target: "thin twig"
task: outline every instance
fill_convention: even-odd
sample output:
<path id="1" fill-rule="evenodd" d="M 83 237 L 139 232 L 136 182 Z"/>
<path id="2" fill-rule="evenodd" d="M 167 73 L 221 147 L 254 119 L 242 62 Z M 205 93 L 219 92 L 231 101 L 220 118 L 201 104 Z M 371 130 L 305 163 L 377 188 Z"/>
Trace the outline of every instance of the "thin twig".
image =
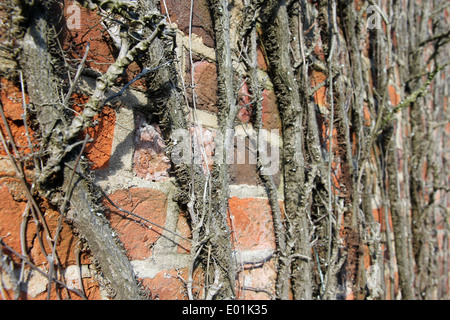
<path id="1" fill-rule="evenodd" d="M 30 151 L 30 154 L 34 154 L 34 150 L 31 138 L 30 132 L 27 121 L 28 121 L 28 115 L 26 102 L 25 95 L 25 89 L 22 70 L 19 70 L 20 81 L 21 85 L 22 101 L 22 106 L 24 111 L 23 118 L 23 122 Z M 39 171 L 37 173 L 41 172 L 40 171 L 39 162 L 38 162 L 36 157 L 34 156 L 33 155 L 33 159 L 35 170 Z"/>
<path id="2" fill-rule="evenodd" d="M 46 233 L 46 235 L 50 240 L 50 232 L 47 224 L 46 223 L 41 211 L 30 191 L 26 182 L 23 170 L 21 166 L 17 164 L 15 159 L 10 152 L 5 138 L 2 131 L 0 129 L 0 138 L 2 142 L 4 148 L 17 176 L 19 177 L 23 188 L 29 201 L 31 202 L 39 217 Z M 12 131 L 10 130 L 9 125 L 4 114 L 3 108 L 0 102 L 0 113 L 4 121 L 8 134 Z M 10 138 L 10 142 L 13 147 L 13 149 L 17 150 L 14 141 L 13 137 L 11 132 Z"/>
<path id="3" fill-rule="evenodd" d="M 257 292 L 257 293 L 260 292 L 267 294 L 270 298 L 271 300 L 275 300 L 275 298 L 271 292 L 267 290 L 259 288 L 251 287 L 247 286 L 243 286 L 242 289 L 243 290 Z"/>
<path id="4" fill-rule="evenodd" d="M 46 251 L 42 240 L 39 234 L 39 226 L 43 225 L 48 244 L 52 247 L 52 244 L 50 236 L 50 232 L 48 226 L 44 217 L 40 209 L 30 191 L 26 182 L 22 169 L 16 162 L 14 158 L 11 154 L 7 145 L 6 140 L 4 136 L 2 131 L 0 129 L 0 139 L 2 142 L 3 146 L 12 165 L 16 174 L 20 179 L 22 187 L 24 190 L 28 201 L 32 204 L 31 209 L 32 214 L 38 230 L 37 234 L 40 246 L 43 254 L 47 257 Z M 0 102 L 0 113 L 3 113 L 3 109 Z M 11 142 L 14 143 L 14 141 Z"/>
<path id="5" fill-rule="evenodd" d="M 383 21 L 387 24 L 385 25 L 390 25 L 389 19 L 388 18 L 383 10 L 376 4 L 374 0 L 368 0 L 371 5 L 375 7 L 375 8 L 379 13 L 383 19 Z"/>
<path id="6" fill-rule="evenodd" d="M 3 121 L 4 122 L 7 135 L 8 135 L 10 144 L 14 152 L 14 155 L 16 159 L 20 159 L 20 155 L 17 149 L 17 147 L 14 140 L 14 135 L 13 135 L 8 122 L 7 120 L 4 112 L 2 103 L 0 101 L 0 114 Z M 20 173 L 20 177 L 24 175 L 21 164 L 20 166 L 16 166 Z M 9 150 L 5 144 L 5 152 L 7 148 Z"/>
<path id="7" fill-rule="evenodd" d="M 103 105 L 104 105 L 116 98 L 123 95 L 123 94 L 128 87 L 136 81 L 140 79 L 146 75 L 172 63 L 174 61 L 172 60 L 169 61 L 157 67 L 150 69 L 148 69 L 144 68 L 141 73 L 140 73 L 123 87 L 120 91 L 106 99 L 103 103 Z"/>
<path id="8" fill-rule="evenodd" d="M 26 256 L 27 254 L 27 248 L 26 233 L 30 211 L 31 204 L 28 201 L 24 212 L 22 216 L 22 218 L 20 230 L 20 238 L 22 255 Z M 22 263 L 21 270 L 19 278 L 19 282 L 23 282 L 23 278 L 25 269 L 25 263 L 23 260 Z"/>
<path id="9" fill-rule="evenodd" d="M 426 94 L 427 90 L 434 79 L 439 72 L 450 64 L 450 62 L 448 62 L 443 65 L 438 66 L 432 71 L 428 75 L 428 77 L 424 84 L 417 90 L 412 93 L 396 106 L 392 110 L 388 115 L 383 119 L 385 124 L 390 121 L 395 113 L 408 106 L 415 102 L 418 98 L 422 97 Z"/>
<path id="10" fill-rule="evenodd" d="M 78 67 L 77 72 L 74 79 L 71 83 L 68 93 L 67 93 L 63 102 L 63 105 L 66 106 L 72 94 L 74 89 L 76 86 L 78 82 L 82 72 L 84 69 L 84 65 L 86 61 L 89 51 L 90 47 L 90 43 L 88 41 L 87 43 L 85 53 Z"/>
<path id="11" fill-rule="evenodd" d="M 81 252 L 81 251 L 78 245 L 75 253 L 77 269 L 78 269 L 78 276 L 80 284 L 80 288 L 82 295 L 85 299 L 87 299 L 83 281 L 82 272 L 82 265 L 80 260 Z"/>

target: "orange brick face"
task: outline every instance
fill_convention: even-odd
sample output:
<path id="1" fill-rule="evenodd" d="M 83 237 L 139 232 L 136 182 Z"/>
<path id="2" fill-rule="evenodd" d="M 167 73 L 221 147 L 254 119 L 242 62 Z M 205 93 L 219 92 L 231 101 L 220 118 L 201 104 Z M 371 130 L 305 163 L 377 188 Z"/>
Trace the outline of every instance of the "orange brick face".
<path id="1" fill-rule="evenodd" d="M 188 273 L 188 268 L 177 270 L 163 270 L 157 274 L 152 278 L 146 278 L 142 279 L 142 283 L 147 289 L 150 295 L 153 299 L 162 300 L 188 300 L 187 293 L 185 288 L 184 281 L 186 281 Z"/>
<path id="2" fill-rule="evenodd" d="M 27 132 L 23 122 L 23 116 L 25 112 L 23 106 L 22 90 L 21 90 L 20 86 L 11 80 L 1 77 L 0 80 L 0 99 L 3 110 L 9 126 L 11 130 L 15 144 L 21 156 L 28 155 L 30 152 L 28 140 L 29 137 L 33 145 L 36 145 L 35 134 L 28 122 L 28 127 L 29 135 L 27 136 Z M 6 140 L 10 139 L 6 129 L 5 123 L 1 119 L 0 124 L 0 128 Z M 0 144 L 0 154 L 6 156 L 6 153 L 2 144 Z M 25 94 L 25 103 L 29 103 L 29 98 L 27 94 Z"/>
<path id="3" fill-rule="evenodd" d="M 100 114 L 94 117 L 94 122 L 98 122 L 96 126 L 87 128 L 84 133 L 80 135 L 80 139 L 84 139 L 86 132 L 93 141 L 87 144 L 84 152 L 86 157 L 91 163 L 91 169 L 104 169 L 108 167 L 109 162 L 111 155 L 115 124 L 116 116 L 115 110 L 105 105 Z M 87 96 L 80 94 L 74 94 L 73 97 L 74 106 L 73 107 L 76 112 L 82 112 L 84 105 L 89 100 Z"/>
<path id="4" fill-rule="evenodd" d="M 23 119 L 22 116 L 24 112 L 23 107 L 22 90 L 11 81 L 5 78 L 1 78 L 0 84 L 1 82 L 0 98 L 2 103 L 3 109 L 8 119 L 15 121 L 20 121 Z M 29 99 L 28 95 L 25 95 L 25 103 L 29 103 Z"/>
<path id="5" fill-rule="evenodd" d="M 196 108 L 213 113 L 218 113 L 218 98 L 217 94 L 218 90 L 217 75 L 217 67 L 215 63 L 204 61 L 197 61 L 199 62 L 194 62 L 191 68 L 194 74 L 194 79 L 196 99 Z M 192 88 L 187 88 L 187 96 L 191 106 L 193 106 L 192 95 Z M 191 70 L 189 70 L 186 75 L 186 84 L 191 84 L 192 81 L 191 76 Z"/>
<path id="6" fill-rule="evenodd" d="M 239 299 L 252 300 L 271 300 L 274 298 L 273 293 L 275 292 L 276 270 L 275 262 L 272 260 L 260 265 L 256 268 L 244 267 L 244 274 L 242 280 L 245 284 L 242 288 L 240 294 Z"/>
<path id="7" fill-rule="evenodd" d="M 254 250 L 275 249 L 275 239 L 274 235 L 272 217 L 269 203 L 267 199 L 248 198 L 242 199 L 234 197 L 229 199 L 230 213 L 232 223 L 232 227 L 235 233 L 236 240 L 240 250 Z"/>
<path id="8" fill-rule="evenodd" d="M 162 229 L 147 223 L 140 224 L 134 217 L 121 212 L 105 201 L 106 206 L 110 209 L 108 216 L 112 227 L 116 230 L 119 237 L 123 243 L 128 255 L 131 260 L 142 260 L 151 256 L 153 246 L 161 235 Z M 120 190 L 115 192 L 109 196 L 112 201 L 124 209 L 132 212 L 160 226 L 164 226 L 167 210 L 167 200 L 166 196 L 163 192 L 151 189 L 143 188 L 132 188 L 128 190 Z"/>

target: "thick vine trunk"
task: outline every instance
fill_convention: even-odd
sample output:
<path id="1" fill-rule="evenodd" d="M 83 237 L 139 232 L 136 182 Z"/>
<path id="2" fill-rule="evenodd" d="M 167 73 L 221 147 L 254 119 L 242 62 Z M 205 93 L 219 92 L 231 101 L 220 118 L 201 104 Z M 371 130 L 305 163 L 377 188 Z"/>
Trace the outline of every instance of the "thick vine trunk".
<path id="1" fill-rule="evenodd" d="M 276 90 L 282 120 L 283 148 L 283 160 L 282 167 L 285 186 L 284 191 L 286 214 L 289 220 L 288 240 L 289 246 L 289 253 L 293 255 L 298 254 L 291 262 L 291 277 L 294 299 L 312 299 L 312 287 L 310 233 L 309 222 L 305 211 L 301 209 L 300 201 L 301 201 L 305 182 L 304 169 L 305 165 L 303 152 L 304 144 L 303 119 L 304 105 L 301 101 L 299 87 L 295 78 L 289 51 L 289 23 L 286 1 L 268 1 L 265 11 L 266 22 L 264 26 L 265 30 L 264 41 Z"/>
<path id="2" fill-rule="evenodd" d="M 110 286 L 116 299 L 141 299 L 142 292 L 138 285 L 133 269 L 119 240 L 113 236 L 113 231 L 96 201 L 92 196 L 92 188 L 87 181 L 76 179 L 72 186 L 67 186 L 73 171 L 69 166 L 64 168 L 62 188 L 66 190 L 71 190 L 70 201 L 70 221 L 75 227 L 80 236 L 86 241 Z M 49 40 L 56 36 L 51 31 L 50 19 L 47 15 L 50 2 L 36 1 L 30 10 L 32 14 L 28 19 L 28 29 L 22 41 L 23 57 L 21 61 L 25 70 L 25 79 L 30 97 L 37 110 L 37 118 L 42 134 L 48 142 L 48 150 L 51 154 L 53 148 L 59 148 L 59 140 L 68 128 L 65 124 L 67 120 L 66 110 L 61 105 L 58 93 L 58 81 L 53 72 L 54 63 L 48 51 Z M 59 159 L 62 166 L 65 161 L 73 166 L 75 161 L 69 161 L 70 153 L 63 159 Z M 55 186 L 44 185 L 40 187 L 56 192 Z"/>

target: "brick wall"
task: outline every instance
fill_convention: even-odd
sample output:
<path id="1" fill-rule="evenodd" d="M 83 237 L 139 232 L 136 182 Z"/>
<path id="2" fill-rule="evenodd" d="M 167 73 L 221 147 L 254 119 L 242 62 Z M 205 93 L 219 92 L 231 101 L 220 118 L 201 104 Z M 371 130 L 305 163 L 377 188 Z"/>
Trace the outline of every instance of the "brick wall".
<path id="1" fill-rule="evenodd" d="M 86 131 L 95 141 L 86 145 L 85 156 L 90 162 L 97 181 L 114 203 L 156 224 L 144 224 L 121 212 L 105 200 L 106 214 L 123 245 L 138 277 L 156 299 L 187 299 L 185 285 L 190 259 L 190 243 L 156 226 L 161 226 L 189 239 L 190 231 L 185 214 L 181 212 L 173 198 L 177 188 L 173 177 L 170 173 L 170 160 L 167 156 L 165 142 L 157 122 L 138 111 L 139 107 L 147 104 L 142 81 L 136 81 L 128 92 L 111 107 L 107 106 L 97 118 L 98 125 Z M 275 246 L 270 207 L 255 164 L 231 164 L 230 172 L 231 180 L 229 205 L 230 211 L 229 221 L 235 241 L 238 260 L 244 269 L 239 278 L 241 286 L 262 290 L 258 292 L 240 290 L 239 297 L 243 299 L 268 299 L 273 295 L 276 272 L 272 258 Z M 190 86 L 191 74 L 193 70 L 197 100 L 198 130 L 210 156 L 214 155 L 214 137 L 217 126 L 217 76 L 211 18 L 205 1 L 196 1 L 194 23 L 200 26 L 193 28 L 192 47 L 194 62 L 191 68 L 189 61 L 188 10 L 182 6 L 190 5 L 189 1 L 176 1 L 166 1 L 172 26 L 177 28 L 177 51 L 185 77 L 186 85 Z M 79 59 L 84 54 L 87 40 L 91 44 L 86 66 L 98 72 L 105 72 L 117 55 L 117 50 L 111 43 L 111 37 L 100 23 L 100 17 L 94 12 L 80 6 L 76 2 L 66 1 L 66 8 L 75 4 L 81 11 L 81 28 L 65 29 L 60 36 L 60 40 L 70 59 Z M 0 234 L 5 237 L 4 242 L 20 253 L 21 246 L 19 237 L 26 201 L 10 163 L 2 149 L 0 180 L 1 185 Z M 18 145 L 26 146 L 22 116 L 23 112 L 20 84 L 2 78 L 1 101 Z M 68 226 L 64 226 L 57 249 L 66 272 L 66 279 L 69 284 L 79 288 L 75 255 L 78 250 L 83 250 Z M 280 129 L 280 123 L 275 95 L 271 84 L 268 80 L 264 91 L 263 114 L 264 129 Z M 82 255 L 81 264 L 84 286 L 89 299 L 107 298 L 107 292 L 102 291 L 94 275 L 92 262 L 87 252 Z M 20 294 L 22 299 L 47 299 L 47 279 L 34 271 L 30 271 L 28 286 Z M 73 110 L 80 113 L 94 87 L 94 78 L 82 76 L 78 92 L 73 94 Z M 36 265 L 45 268 L 46 262 L 33 236 L 36 230 L 31 219 L 27 224 L 27 245 L 31 250 L 30 256 Z M 42 209 L 48 219 L 50 230 L 55 232 L 59 213 L 49 204 L 44 203 Z M 112 91 L 117 91 L 141 70 L 134 62 Z M 244 106 L 238 115 L 247 129 L 251 129 L 248 112 Z M 249 103 L 246 86 L 242 86 L 240 101 L 242 106 Z M 267 77 L 267 67 L 260 53 L 260 77 Z M 7 280 L 4 284 L 7 294 L 5 298 L 14 298 L 12 284 Z M 73 11 L 65 10 L 65 18 L 69 20 Z M 187 88 L 188 97 L 192 100 L 192 90 Z M 244 137 L 245 133 L 242 128 L 237 134 Z M 51 298 L 57 298 L 53 289 Z M 276 184 L 280 184 L 279 173 Z"/>
<path id="2" fill-rule="evenodd" d="M 86 132 L 95 140 L 86 147 L 85 156 L 90 162 L 96 181 L 116 205 L 152 222 L 146 223 L 118 209 L 105 199 L 106 215 L 123 245 L 138 277 L 155 299 L 188 299 L 185 288 L 190 260 L 190 231 L 185 212 L 181 212 L 174 198 L 177 189 L 166 150 L 165 139 L 156 118 L 151 119 L 138 110 L 147 104 L 150 97 L 145 96 L 145 82 L 137 81 L 125 94 L 103 110 L 97 119 L 98 124 Z M 266 191 L 259 177 L 256 163 L 230 164 L 229 219 L 237 260 L 243 270 L 239 274 L 238 299 L 272 299 L 275 293 L 276 266 L 274 256 L 276 245 L 271 211 Z M 190 131 L 200 133 L 210 163 L 215 151 L 214 138 L 217 133 L 217 71 L 215 59 L 213 25 L 206 0 L 195 1 L 191 45 L 189 41 L 189 0 L 167 0 L 161 2 L 161 11 L 169 17 L 176 31 L 178 66 L 184 76 L 189 104 L 193 107 L 192 92 L 195 86 L 197 122 Z M 26 225 L 26 243 L 30 257 L 36 265 L 45 269 L 46 263 L 35 237 L 36 227 L 32 219 L 24 220 L 23 215 L 26 210 L 26 200 L 15 172 L 2 148 L 0 163 L 0 235 L 7 245 L 21 253 L 20 229 Z M 103 73 L 116 56 L 118 51 L 112 44 L 112 39 L 100 22 L 100 16 L 80 6 L 81 26 L 72 30 L 66 29 L 60 36 L 60 40 L 70 59 L 80 59 L 86 47 L 86 41 L 90 41 L 90 51 L 86 65 L 93 70 Z M 68 226 L 64 225 L 57 248 L 63 265 L 67 283 L 79 289 L 79 280 L 76 254 L 80 256 L 83 284 L 88 299 L 108 299 L 108 293 L 103 290 L 92 259 Z M 23 111 L 20 83 L 2 77 L 0 99 L 15 140 L 24 156 L 29 152 L 22 117 Z M 282 131 L 276 96 L 269 75 L 265 57 L 261 48 L 258 53 L 258 76 L 264 84 L 263 99 L 263 129 Z M 21 299 L 46 299 L 48 280 L 35 271 L 27 271 L 27 284 L 20 292 Z M 239 90 L 239 104 L 242 108 L 238 114 L 241 124 L 236 130 L 236 136 L 244 137 L 252 128 L 249 106 L 248 86 L 244 83 Z M 93 78 L 82 76 L 79 88 L 73 97 L 75 112 L 80 112 L 93 89 Z M 383 233 L 391 222 L 389 212 L 385 212 L 377 190 L 373 190 L 373 216 Z M 43 200 L 40 204 L 51 231 L 55 230 L 59 216 L 57 209 Z M 142 70 L 138 64 L 133 63 L 111 92 L 116 92 Z M 326 87 L 315 92 L 315 101 L 321 112 L 327 114 Z M 13 281 L 3 272 L 3 299 L 14 298 Z M 327 75 L 315 70 L 311 77 L 311 87 L 326 81 Z M 283 183 L 281 174 L 275 174 L 275 180 L 281 207 L 283 206 Z M 363 258 L 366 270 L 372 265 L 370 244 L 365 244 Z M 232 36 L 243 5 L 236 3 L 232 10 L 233 19 Z M 400 94 L 396 86 L 389 87 L 392 106 L 400 102 Z M 321 132 L 325 141 L 328 124 L 324 115 L 319 121 L 322 125 Z M 333 165 L 337 178 L 347 173 L 336 161 Z M 348 299 L 356 298 L 349 287 L 342 289 L 341 296 Z M 202 275 L 194 274 L 194 291 L 201 286 Z M 437 229 L 439 239 L 444 239 L 445 229 Z M 370 114 L 365 112 L 365 121 L 372 121 Z M 321 59 L 321 47 L 316 50 L 317 57 Z M 79 4 L 66 1 L 66 6 Z M 375 224 L 373 229 L 365 232 L 377 232 Z M 384 279 L 391 281 L 387 271 Z M 65 12 L 66 19 L 70 19 L 70 13 Z M 16 277 L 20 272 L 20 268 L 15 271 Z M 190 53 L 194 59 L 191 66 Z M 396 269 L 394 280 L 398 281 Z M 2 121 L 2 131 L 6 132 Z M 17 267 L 21 260 L 16 259 Z M 339 146 L 337 139 L 333 144 Z M 56 298 L 54 290 L 51 297 Z"/>

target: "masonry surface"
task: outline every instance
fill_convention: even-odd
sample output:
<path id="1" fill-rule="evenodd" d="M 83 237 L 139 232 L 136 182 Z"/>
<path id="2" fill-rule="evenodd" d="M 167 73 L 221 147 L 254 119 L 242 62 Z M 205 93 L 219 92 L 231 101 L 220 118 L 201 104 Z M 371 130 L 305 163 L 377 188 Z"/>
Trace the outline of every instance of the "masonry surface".
<path id="1" fill-rule="evenodd" d="M 105 200 L 106 215 L 121 241 L 140 281 L 151 293 L 153 299 L 188 299 L 183 281 L 187 276 L 190 259 L 190 231 L 185 213 L 181 212 L 173 198 L 176 191 L 175 181 L 170 172 L 170 163 L 160 128 L 154 120 L 148 118 L 137 110 L 148 103 L 143 82 L 138 80 L 112 106 L 106 106 L 97 118 L 98 125 L 86 131 L 94 141 L 87 144 L 84 155 L 91 164 L 91 168 L 98 183 L 116 204 L 154 223 L 150 228 L 118 210 Z M 270 295 L 264 292 L 273 292 L 276 272 L 272 258 L 275 246 L 270 207 L 255 164 L 231 164 L 230 207 L 229 223 L 232 227 L 236 243 L 236 258 L 245 267 L 239 279 L 245 286 L 264 289 L 260 292 L 240 292 L 240 299 L 270 299 Z M 201 127 L 191 129 L 200 132 L 210 158 L 209 165 L 214 154 L 214 138 L 217 127 L 217 76 L 211 18 L 206 1 L 195 1 L 196 15 L 194 19 L 199 27 L 193 28 L 192 41 L 194 65 L 188 66 L 189 39 L 188 34 L 189 23 L 188 10 L 183 9 L 190 1 L 166 1 L 173 28 L 177 30 L 177 51 L 185 74 L 188 97 L 192 98 L 190 79 L 193 71 L 197 98 L 197 116 Z M 82 56 L 86 48 L 86 38 L 90 39 L 90 48 L 86 66 L 97 72 L 105 72 L 117 55 L 117 50 L 96 13 L 80 6 L 77 2 L 66 1 L 66 7 L 73 5 L 80 9 L 82 22 L 80 28 L 64 29 L 60 36 L 60 42 L 73 60 Z M 0 235 L 7 235 L 4 241 L 19 253 L 21 249 L 19 236 L 26 199 L 3 149 L 0 165 Z M 0 96 L 3 107 L 18 144 L 22 146 L 27 146 L 22 119 L 23 111 L 21 85 L 2 78 Z M 75 255 L 80 250 L 78 240 L 72 233 L 69 227 L 65 226 L 61 234 L 61 240 L 57 247 L 64 265 L 67 282 L 75 288 L 80 288 Z M 108 295 L 96 279 L 92 260 L 87 252 L 82 254 L 81 265 L 83 282 L 88 299 L 108 299 Z M 280 129 L 280 123 L 275 95 L 269 81 L 264 91 L 263 118 L 265 130 Z M 47 299 L 48 280 L 34 271 L 29 271 L 27 286 L 20 293 L 22 299 Z M 78 88 L 72 97 L 75 112 L 82 112 L 84 106 L 95 87 L 95 79 L 82 75 Z M 36 266 L 45 265 L 45 261 L 32 234 L 36 228 L 30 220 L 27 230 L 31 255 Z M 128 82 L 142 70 L 134 62 L 128 69 L 126 74 L 111 91 L 108 96 L 120 90 L 120 86 Z M 45 214 L 50 220 L 50 230 L 55 231 L 59 215 L 49 204 L 42 204 Z M 10 298 L 14 297 L 13 283 L 4 272 L 3 284 Z M 245 127 L 251 130 L 247 108 L 243 108 L 238 115 Z M 248 104 L 247 90 L 245 86 L 241 90 L 241 105 Z M 261 56 L 260 67 L 261 77 L 267 77 L 267 67 Z M 170 230 L 186 238 L 179 238 L 157 226 Z M 235 135 L 245 137 L 244 127 Z M 64 12 L 66 20 L 73 12 Z M 280 178 L 278 173 L 276 185 L 280 185 Z"/>
<path id="2" fill-rule="evenodd" d="M 94 139 L 87 145 L 84 156 L 89 161 L 96 181 L 114 203 L 124 209 L 151 221 L 151 225 L 141 223 L 132 216 L 119 210 L 104 199 L 105 214 L 123 245 L 139 280 L 151 293 L 151 299 L 188 299 L 185 286 L 190 260 L 190 230 L 185 212 L 181 212 L 174 198 L 177 188 L 163 134 L 156 118 L 149 118 L 138 110 L 149 103 L 145 91 L 145 82 L 137 81 L 123 95 L 107 106 L 97 118 L 98 124 L 84 132 Z M 243 271 L 239 273 L 240 288 L 237 299 L 272 299 L 275 294 L 276 264 L 273 258 L 276 247 L 272 214 L 266 190 L 259 176 L 256 163 L 231 164 L 229 170 L 229 224 L 232 231 L 236 258 Z M 214 139 L 217 133 L 218 90 L 212 21 L 206 0 L 195 1 L 191 45 L 189 39 L 189 0 L 166 0 L 161 2 L 162 13 L 167 14 L 176 32 L 177 52 L 180 69 L 185 78 L 187 96 L 192 109 L 192 91 L 195 87 L 197 126 L 190 129 L 200 134 L 210 166 L 215 150 Z M 82 24 L 79 28 L 64 30 L 59 37 L 63 47 L 74 59 L 81 58 L 85 49 L 86 37 L 91 38 L 87 67 L 97 72 L 105 72 L 117 55 L 111 36 L 100 22 L 101 18 L 97 13 L 82 7 L 76 2 L 65 1 L 67 5 L 79 6 Z M 20 231 L 24 223 L 22 216 L 26 209 L 26 197 L 5 152 L 0 149 L 0 237 L 17 252 L 21 251 Z M 63 265 L 67 283 L 75 288 L 80 288 L 78 270 L 81 270 L 83 285 L 88 299 L 109 299 L 95 271 L 95 264 L 88 251 L 84 251 L 70 228 L 64 225 L 57 248 Z M 22 91 L 19 83 L 1 77 L 0 99 L 15 140 L 25 154 L 30 152 L 23 122 Z M 258 49 L 258 77 L 264 82 L 262 109 L 263 129 L 282 131 L 278 104 L 263 51 Z M 20 299 L 47 299 L 48 280 L 35 271 L 27 271 L 27 287 L 20 290 Z M 237 116 L 241 123 L 236 129 L 236 135 L 244 138 L 253 128 L 247 85 L 243 84 L 239 92 L 238 102 L 241 108 Z M 72 97 L 75 112 L 81 112 L 95 86 L 95 78 L 82 75 L 78 88 Z M 26 220 L 27 246 L 34 263 L 45 268 L 46 260 L 39 251 L 35 223 Z M 318 122 L 323 124 L 321 142 L 326 143 L 328 106 L 326 102 L 326 88 L 318 89 L 314 97 L 318 110 Z M 373 216 L 383 232 L 390 225 L 379 197 L 375 191 L 373 199 Z M 134 62 L 108 95 L 112 95 L 141 71 L 140 66 Z M 56 230 L 59 214 L 49 203 L 42 202 L 40 206 L 48 219 L 50 230 Z M 14 298 L 13 280 L 3 271 L 2 285 L 7 298 Z M 281 206 L 283 208 L 283 177 L 279 172 L 273 176 Z M 327 80 L 327 76 L 319 71 L 313 71 L 310 86 L 314 87 Z M 363 259 L 366 269 L 371 265 L 370 248 L 365 246 Z M 397 105 L 400 99 L 395 87 L 390 86 L 392 104 Z M 340 164 L 335 162 L 333 168 L 337 177 L 345 174 Z M 342 288 L 344 298 L 353 299 L 355 294 L 348 288 Z M 238 20 L 242 4 L 237 4 L 232 12 Z M 444 239 L 444 230 L 437 230 L 439 239 Z M 372 121 L 370 114 L 365 112 L 365 121 Z M 320 48 L 316 48 L 316 55 L 320 60 Z M 278 135 L 277 148 L 283 145 Z M 193 65 L 189 60 L 190 52 L 193 56 Z M 65 12 L 65 17 L 70 19 L 70 13 Z M 259 290 L 243 290 L 244 287 Z"/>

